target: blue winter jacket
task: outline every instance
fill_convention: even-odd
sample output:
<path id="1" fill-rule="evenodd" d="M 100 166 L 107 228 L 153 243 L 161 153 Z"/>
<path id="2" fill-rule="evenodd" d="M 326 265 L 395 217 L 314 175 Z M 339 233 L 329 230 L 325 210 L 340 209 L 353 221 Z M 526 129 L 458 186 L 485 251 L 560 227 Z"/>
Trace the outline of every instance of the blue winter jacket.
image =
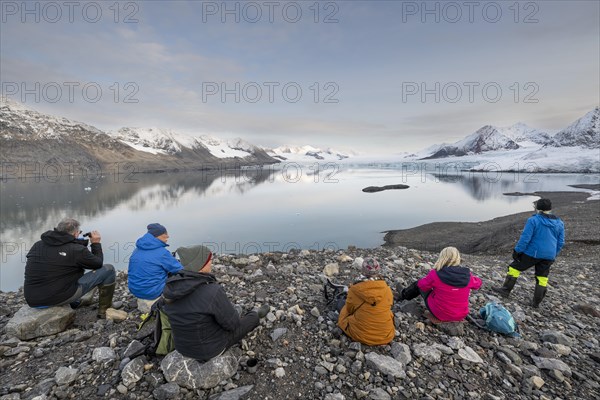
<path id="1" fill-rule="evenodd" d="M 149 233 L 147 233 L 136 241 L 136 248 L 133 252 L 129 261 L 128 274 L 128 286 L 131 293 L 138 298 L 149 300 L 157 299 L 161 294 L 164 288 L 169 273 L 173 274 L 181 270 L 183 267 L 165 247 L 169 246 Z"/>
<path id="2" fill-rule="evenodd" d="M 562 248 L 565 242 L 564 235 L 564 224 L 557 216 L 550 214 L 538 213 L 527 220 L 525 227 L 515 248 L 516 253 L 523 253 L 534 258 L 548 260 L 554 260 Z"/>

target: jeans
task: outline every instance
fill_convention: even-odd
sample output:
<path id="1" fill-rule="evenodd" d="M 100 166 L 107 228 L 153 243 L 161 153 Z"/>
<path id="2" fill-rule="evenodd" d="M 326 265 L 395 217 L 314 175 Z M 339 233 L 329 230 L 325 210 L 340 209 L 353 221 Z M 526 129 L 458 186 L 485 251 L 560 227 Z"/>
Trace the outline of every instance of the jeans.
<path id="1" fill-rule="evenodd" d="M 61 305 L 68 304 L 77 300 L 90 291 L 95 287 L 114 284 L 116 280 L 116 273 L 112 264 L 104 264 L 101 268 L 85 273 L 78 281 L 78 288 L 75 294 L 70 298 L 60 304 Z"/>

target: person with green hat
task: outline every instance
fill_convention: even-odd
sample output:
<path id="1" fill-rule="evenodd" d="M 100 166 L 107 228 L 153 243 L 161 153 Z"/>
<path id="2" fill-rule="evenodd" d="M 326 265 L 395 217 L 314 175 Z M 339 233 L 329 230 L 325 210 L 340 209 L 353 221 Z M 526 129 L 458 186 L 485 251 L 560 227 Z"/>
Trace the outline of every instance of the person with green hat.
<path id="1" fill-rule="evenodd" d="M 193 358 L 199 361 L 206 361 L 221 354 L 227 349 L 238 342 L 259 325 L 259 318 L 263 318 L 269 311 L 269 305 L 263 305 L 260 309 L 251 311 L 240 317 L 223 289 L 217 282 L 216 278 L 212 273 L 212 252 L 205 246 L 198 245 L 189 247 L 179 247 L 176 252 L 184 268 L 167 279 L 163 294 L 165 301 L 164 311 L 169 319 L 174 340 L 175 349 L 184 356 Z"/>

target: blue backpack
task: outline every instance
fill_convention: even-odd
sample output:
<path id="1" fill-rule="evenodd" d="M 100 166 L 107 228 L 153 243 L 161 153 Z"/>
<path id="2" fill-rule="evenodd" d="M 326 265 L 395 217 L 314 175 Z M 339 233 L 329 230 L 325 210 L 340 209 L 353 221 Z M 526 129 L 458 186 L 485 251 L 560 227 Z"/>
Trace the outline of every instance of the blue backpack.
<path id="1" fill-rule="evenodd" d="M 500 304 L 493 302 L 489 302 L 479 310 L 479 314 L 485 321 L 485 329 L 507 335 L 513 337 L 520 337 L 517 324 L 510 312 Z"/>

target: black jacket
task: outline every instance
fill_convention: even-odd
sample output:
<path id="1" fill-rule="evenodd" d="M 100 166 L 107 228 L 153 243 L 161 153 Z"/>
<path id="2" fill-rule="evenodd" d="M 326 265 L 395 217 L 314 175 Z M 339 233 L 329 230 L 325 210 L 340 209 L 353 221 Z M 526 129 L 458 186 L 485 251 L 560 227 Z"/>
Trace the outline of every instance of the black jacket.
<path id="1" fill-rule="evenodd" d="M 100 269 L 103 264 L 103 255 L 100 243 L 91 245 L 91 251 L 85 246 L 77 242 L 75 237 L 67 233 L 55 231 L 48 231 L 41 235 L 41 241 L 36 242 L 28 252 L 25 270 L 24 295 L 27 302 L 31 307 L 57 305 L 67 300 L 75 294 L 78 286 L 77 280 L 84 274 L 84 269 Z"/>
<path id="2" fill-rule="evenodd" d="M 164 311 L 168 314 L 176 350 L 185 356 L 202 361 L 206 361 L 220 354 L 225 348 L 234 330 L 240 326 L 240 318 L 221 286 L 217 282 L 213 274 L 194 272 L 183 270 L 168 278 L 163 294 L 166 304 Z"/>

